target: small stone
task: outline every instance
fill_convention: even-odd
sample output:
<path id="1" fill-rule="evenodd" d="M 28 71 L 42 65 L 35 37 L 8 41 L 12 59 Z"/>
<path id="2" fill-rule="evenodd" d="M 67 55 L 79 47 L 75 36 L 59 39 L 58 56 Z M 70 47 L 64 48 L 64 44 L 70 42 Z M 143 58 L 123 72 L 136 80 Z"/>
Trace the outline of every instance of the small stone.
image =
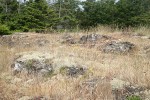
<path id="1" fill-rule="evenodd" d="M 87 34 L 89 35 L 84 35 L 80 38 L 79 43 L 83 43 L 82 44 L 89 42 L 94 43 L 99 40 L 104 39 L 109 39 L 111 38 L 105 35 L 95 34 Z"/>
<path id="2" fill-rule="evenodd" d="M 76 44 L 76 41 L 73 36 L 66 34 L 62 37 L 62 39 L 61 43 Z"/>
<path id="3" fill-rule="evenodd" d="M 66 75 L 74 77 L 77 76 L 85 74 L 86 69 L 82 67 L 73 66 L 69 67 L 65 66 L 67 67 L 64 67 L 60 68 L 60 73 L 62 74 L 66 74 Z"/>
<path id="4" fill-rule="evenodd" d="M 108 53 L 108 52 L 115 53 L 125 53 L 131 51 L 135 46 L 135 45 L 129 42 L 120 42 L 112 41 L 112 42 L 105 44 L 103 48 L 103 52 Z"/>

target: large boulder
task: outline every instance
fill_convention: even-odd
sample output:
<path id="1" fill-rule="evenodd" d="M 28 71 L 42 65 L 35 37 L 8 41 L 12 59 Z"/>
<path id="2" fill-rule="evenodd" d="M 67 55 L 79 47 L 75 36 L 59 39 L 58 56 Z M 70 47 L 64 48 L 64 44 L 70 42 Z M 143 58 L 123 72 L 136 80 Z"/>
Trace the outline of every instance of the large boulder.
<path id="1" fill-rule="evenodd" d="M 105 35 L 95 34 L 89 34 L 83 35 L 79 37 L 78 35 L 78 37 L 67 34 L 65 34 L 62 38 L 62 39 L 61 43 L 74 44 L 89 44 L 87 43 L 97 44 L 95 43 L 102 40 L 103 41 L 104 40 L 111 39 L 111 37 Z"/>
<path id="2" fill-rule="evenodd" d="M 51 56 L 51 55 L 47 53 L 31 52 L 25 52 L 23 53 L 17 54 L 18 57 L 12 65 L 14 75 L 15 74 L 16 74 L 23 71 L 29 74 L 43 74 L 41 75 L 49 74 L 53 71 L 52 60 L 53 56 Z"/>
<path id="3" fill-rule="evenodd" d="M 115 100 L 127 100 L 129 98 L 135 98 L 133 97 L 140 98 L 136 100 L 147 100 L 145 99 L 149 98 L 150 93 L 148 88 L 139 86 L 136 84 L 132 84 L 126 81 L 121 80 L 116 78 L 114 78 L 110 81 L 112 88 L 112 92 L 114 95 Z"/>
<path id="4" fill-rule="evenodd" d="M 129 42 L 121 42 L 111 41 L 113 42 L 106 43 L 103 48 L 103 51 L 106 53 L 110 52 L 113 53 L 126 53 L 132 50 L 134 50 L 132 49 L 136 46 L 135 45 Z"/>
<path id="5" fill-rule="evenodd" d="M 59 57 L 52 55 L 48 53 L 36 52 L 26 52 L 15 55 L 17 56 L 14 62 L 11 67 L 12 67 L 13 73 L 16 74 L 20 72 L 24 72 L 28 74 L 43 75 L 41 76 L 50 75 L 56 75 L 60 73 L 60 74 L 69 76 L 73 77 L 77 76 L 82 75 L 85 73 L 86 69 L 86 67 L 79 62 L 82 61 L 76 58 L 76 59 L 69 57 Z"/>

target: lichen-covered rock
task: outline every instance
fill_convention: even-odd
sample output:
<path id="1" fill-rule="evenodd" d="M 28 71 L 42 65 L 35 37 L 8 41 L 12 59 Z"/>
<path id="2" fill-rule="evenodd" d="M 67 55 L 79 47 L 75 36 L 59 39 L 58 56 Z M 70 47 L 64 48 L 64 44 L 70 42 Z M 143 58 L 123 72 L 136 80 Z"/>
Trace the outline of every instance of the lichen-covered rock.
<path id="1" fill-rule="evenodd" d="M 66 34 L 62 37 L 62 39 L 61 43 L 74 44 L 85 44 L 90 43 L 95 44 L 97 41 L 110 39 L 111 37 L 104 35 L 96 34 L 92 34 L 82 35 L 81 37 L 77 37 Z"/>
<path id="2" fill-rule="evenodd" d="M 18 54 L 19 57 L 15 60 L 14 65 L 13 63 L 11 67 L 13 68 L 14 75 L 15 74 L 16 74 L 23 71 L 29 74 L 33 73 L 36 74 L 41 74 L 43 75 L 51 73 L 53 71 L 52 60 L 53 57 L 49 54 L 47 53 L 31 52 L 26 52 Z"/>
<path id="3" fill-rule="evenodd" d="M 75 76 L 82 75 L 84 74 L 86 70 L 85 66 L 82 65 L 79 59 L 76 58 L 75 60 L 74 58 L 67 56 L 69 57 L 57 57 L 55 54 L 55 56 L 48 53 L 36 52 L 25 52 L 17 55 L 18 56 L 15 60 L 11 67 L 12 67 L 13 73 L 16 74 L 20 72 L 22 72 L 28 74 L 43 75 L 49 76 L 56 75 L 60 73 L 64 73 L 64 71 L 66 75 L 74 77 Z"/>
<path id="4" fill-rule="evenodd" d="M 0 38 L 1 43 L 0 44 L 5 45 L 11 47 L 17 47 L 17 46 L 21 47 L 19 46 L 24 47 L 39 46 L 39 47 L 44 46 L 45 46 L 50 43 L 49 40 L 45 39 L 47 38 L 43 36 L 39 36 L 36 34 L 30 34 L 30 35 L 26 33 L 14 33 L 16 34 L 9 35 L 5 35 L 1 37 Z"/>
<path id="5" fill-rule="evenodd" d="M 80 38 L 79 43 L 83 43 L 82 44 L 89 42 L 93 43 L 101 39 L 107 39 L 111 38 L 105 35 L 95 34 L 87 34 L 89 35 L 84 35 Z"/>
<path id="6" fill-rule="evenodd" d="M 112 87 L 112 92 L 114 95 L 115 100 L 127 100 L 128 97 L 136 96 L 142 99 L 139 100 L 144 100 L 145 98 L 145 93 L 144 92 L 146 88 L 138 86 L 139 85 L 133 85 L 130 83 L 126 81 L 121 80 L 116 78 L 113 78 L 110 82 L 110 83 Z"/>
<path id="7" fill-rule="evenodd" d="M 146 90 L 146 88 L 135 85 L 132 85 L 130 82 L 126 81 L 116 78 L 108 79 L 110 78 L 100 77 L 94 77 L 96 78 L 91 78 L 85 81 L 81 84 L 80 83 L 81 91 L 86 90 L 86 92 L 90 94 L 90 95 L 94 95 L 96 89 L 97 91 L 98 87 L 102 87 L 108 85 L 113 96 L 113 99 L 116 100 L 127 100 L 128 97 L 134 96 L 138 96 L 138 97 L 143 99 L 141 100 L 145 100 L 146 97 L 147 99 L 150 93 L 150 91 L 148 90 Z"/>
<path id="8" fill-rule="evenodd" d="M 63 74 L 70 76 L 75 77 L 79 75 L 84 75 L 86 71 L 86 68 L 78 66 L 69 66 L 71 67 L 66 66 L 64 68 L 63 66 L 60 70 L 60 73 Z"/>
<path id="9" fill-rule="evenodd" d="M 112 53 L 126 53 L 132 50 L 135 46 L 135 45 L 129 42 L 119 42 L 113 41 L 104 45 L 103 50 L 105 53 L 111 52 Z"/>
<path id="10" fill-rule="evenodd" d="M 62 37 L 62 39 L 61 43 L 74 44 L 76 44 L 77 43 L 73 36 L 66 34 Z"/>

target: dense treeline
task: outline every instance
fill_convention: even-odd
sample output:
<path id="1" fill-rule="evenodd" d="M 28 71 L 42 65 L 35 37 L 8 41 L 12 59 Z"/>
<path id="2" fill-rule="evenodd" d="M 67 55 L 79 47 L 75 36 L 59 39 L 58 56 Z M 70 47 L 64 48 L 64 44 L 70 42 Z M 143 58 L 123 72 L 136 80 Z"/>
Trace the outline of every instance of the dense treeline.
<path id="1" fill-rule="evenodd" d="M 35 31 L 39 32 L 44 31 L 48 31 L 62 29 L 68 29 L 70 30 L 79 28 L 82 29 L 86 29 L 92 27 L 94 27 L 100 24 L 105 25 L 119 26 L 119 28 L 132 26 L 135 27 L 139 25 L 150 25 L 150 0 L 119 0 L 117 3 L 116 0 L 88 0 L 84 2 L 82 2 L 79 0 L 56 0 L 55 2 L 51 2 L 51 0 L 30 0 L 28 1 L 24 0 L 24 2 L 19 2 L 19 0 L 0 0 L 0 34 L 4 34 L 8 32 L 9 30 L 14 31 Z"/>

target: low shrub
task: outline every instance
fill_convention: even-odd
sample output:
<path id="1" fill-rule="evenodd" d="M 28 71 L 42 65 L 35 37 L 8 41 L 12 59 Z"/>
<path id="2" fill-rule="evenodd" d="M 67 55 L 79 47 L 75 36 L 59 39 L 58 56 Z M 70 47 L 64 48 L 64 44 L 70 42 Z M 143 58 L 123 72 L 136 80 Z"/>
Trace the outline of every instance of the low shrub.
<path id="1" fill-rule="evenodd" d="M 6 25 L 1 25 L 0 23 L 0 35 L 10 35 L 11 33 L 9 29 Z"/>
<path id="2" fill-rule="evenodd" d="M 38 33 L 45 33 L 45 29 L 35 29 L 35 32 Z"/>
<path id="3" fill-rule="evenodd" d="M 127 100 L 140 100 L 142 99 L 138 96 L 132 95 L 134 96 L 131 96 L 127 97 Z"/>

